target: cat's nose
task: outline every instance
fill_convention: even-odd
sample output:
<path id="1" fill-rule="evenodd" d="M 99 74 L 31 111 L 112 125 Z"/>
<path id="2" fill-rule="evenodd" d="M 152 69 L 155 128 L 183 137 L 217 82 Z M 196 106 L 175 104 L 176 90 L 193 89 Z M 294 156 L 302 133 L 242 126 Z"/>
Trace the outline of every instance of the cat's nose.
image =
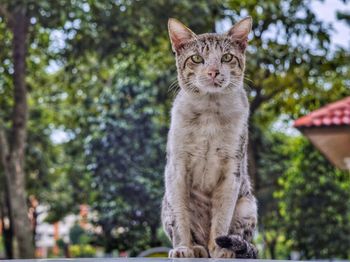
<path id="1" fill-rule="evenodd" d="M 215 79 L 219 74 L 219 70 L 217 69 L 209 69 L 207 73 L 208 73 L 209 76 L 213 79 Z"/>

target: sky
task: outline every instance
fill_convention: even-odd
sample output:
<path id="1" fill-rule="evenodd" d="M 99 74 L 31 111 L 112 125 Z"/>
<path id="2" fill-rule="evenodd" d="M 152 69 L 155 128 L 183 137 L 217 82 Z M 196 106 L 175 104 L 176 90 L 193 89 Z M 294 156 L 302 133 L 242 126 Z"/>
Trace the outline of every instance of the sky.
<path id="1" fill-rule="evenodd" d="M 333 45 L 339 45 L 345 47 L 350 47 L 350 27 L 346 23 L 342 21 L 338 21 L 336 18 L 336 11 L 345 11 L 350 12 L 350 1 L 346 4 L 339 0 L 327 0 L 323 2 L 312 0 L 311 5 L 317 16 L 322 20 L 329 23 L 333 23 L 334 30 L 331 40 Z"/>

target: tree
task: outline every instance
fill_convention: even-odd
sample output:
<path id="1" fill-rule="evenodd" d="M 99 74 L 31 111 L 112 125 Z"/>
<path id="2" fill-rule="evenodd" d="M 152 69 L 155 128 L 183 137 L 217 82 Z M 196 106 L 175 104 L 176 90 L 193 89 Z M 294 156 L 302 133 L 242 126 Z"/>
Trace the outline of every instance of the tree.
<path id="1" fill-rule="evenodd" d="M 29 23 L 30 23 L 26 8 L 20 6 L 10 10 L 4 6 L 0 6 L 1 13 L 5 16 L 9 27 L 13 35 L 12 45 L 13 65 L 13 70 L 14 102 L 12 116 L 12 125 L 10 134 L 6 134 L 2 121 L 0 124 L 0 148 L 1 162 L 5 173 L 11 209 L 11 214 L 15 233 L 18 244 L 20 257 L 25 258 L 30 258 L 34 256 L 34 247 L 31 235 L 31 226 L 28 218 L 26 197 L 24 164 L 25 158 L 25 146 L 27 135 L 27 119 L 28 115 L 27 98 L 27 89 L 25 81 L 27 43 L 28 37 Z"/>
<path id="2" fill-rule="evenodd" d="M 348 174 L 335 169 L 312 145 L 303 138 L 292 139 L 294 151 L 293 159 L 290 166 L 283 176 L 279 181 L 282 189 L 276 194 L 280 201 L 280 213 L 283 219 L 287 237 L 291 239 L 293 244 L 292 249 L 300 252 L 302 259 L 348 258 L 349 254 L 350 232 L 349 208 L 350 190 L 350 186 Z"/>
<path id="3" fill-rule="evenodd" d="M 146 85 L 141 85 L 133 80 L 129 87 L 130 91 L 144 86 L 145 97 L 156 96 L 157 108 L 160 112 L 158 121 L 167 121 L 172 98 L 166 89 L 175 77 L 174 63 L 170 54 L 170 48 L 166 33 L 166 23 L 169 16 L 178 17 L 197 33 L 212 31 L 216 21 L 225 18 L 237 20 L 239 16 L 252 15 L 255 22 L 253 31 L 254 36 L 248 49 L 247 72 L 247 87 L 251 102 L 250 170 L 259 197 L 266 193 L 270 200 L 277 184 L 277 179 L 285 166 L 284 162 L 273 171 L 273 179 L 268 175 L 271 171 L 266 164 L 264 154 L 273 155 L 280 151 L 269 144 L 279 142 L 285 138 L 273 140 L 267 143 L 264 137 L 267 133 L 258 131 L 271 128 L 271 124 L 283 113 L 289 120 L 316 108 L 332 99 L 336 99 L 347 93 L 346 70 L 346 52 L 340 52 L 333 55 L 329 54 L 329 27 L 317 19 L 307 1 L 227 1 L 220 5 L 211 1 L 190 3 L 186 1 L 174 2 L 150 2 L 104 1 L 89 3 L 84 12 L 79 13 L 75 18 L 81 21 L 80 26 L 70 27 L 66 32 L 72 36 L 66 41 L 67 47 L 63 52 L 64 58 L 60 83 L 71 88 L 61 89 L 68 94 L 66 102 L 70 105 L 65 124 L 66 131 L 72 133 L 74 138 L 70 143 L 77 151 L 84 152 L 86 143 L 91 146 L 90 141 L 84 139 L 94 132 L 88 119 L 98 119 L 100 112 L 96 106 L 103 100 L 91 99 L 107 92 L 105 88 L 113 88 L 118 93 L 125 88 L 119 81 L 134 77 L 141 81 L 151 81 Z M 107 147 L 98 146 L 100 139 L 108 137 L 107 133 L 112 133 L 112 124 L 109 131 L 104 127 L 97 130 L 94 154 L 108 156 Z M 135 133 L 137 120 L 133 119 L 129 122 L 128 132 Z M 270 209 L 266 207 L 260 217 L 265 221 L 269 221 Z M 120 70 L 115 64 L 125 64 L 129 67 L 127 71 Z M 114 103 L 118 103 L 126 99 L 122 96 L 114 96 Z M 101 171 L 109 166 L 106 162 L 99 161 Z M 276 156 L 269 161 L 286 161 Z M 159 87 L 154 93 L 148 94 L 153 86 Z M 98 176 L 95 169 L 91 169 L 94 179 Z M 111 112 L 119 112 L 111 103 Z M 134 19 L 135 15 L 142 18 L 142 23 Z M 130 96 L 130 103 L 139 101 Z M 121 119 L 125 122 L 126 115 L 120 115 Z M 277 32 L 268 37 L 270 30 Z M 139 91 L 131 91 L 136 97 Z M 103 126 L 103 118 L 97 122 Z M 134 113 L 141 119 L 143 114 Z M 331 88 L 325 88 L 325 83 L 329 84 Z M 142 68 L 142 75 L 137 71 Z M 115 123 L 115 128 L 122 128 Z M 272 183 L 265 183 L 265 178 Z M 129 110 L 134 110 L 131 104 Z"/>
<path id="4" fill-rule="evenodd" d="M 67 132 L 72 133 L 74 138 L 69 142 L 69 148 L 87 154 L 88 160 L 82 159 L 88 168 L 81 171 L 92 176 L 91 187 L 83 188 L 88 194 L 93 209 L 99 211 L 95 223 L 102 225 L 103 233 L 101 240 L 109 253 L 112 249 L 130 250 L 135 254 L 143 248 L 158 245 L 159 211 L 163 185 L 162 184 L 165 155 L 164 149 L 172 95 L 167 91 L 175 73 L 175 66 L 171 53 L 166 27 L 168 16 L 182 16 L 184 21 L 188 20 L 198 32 L 208 31 L 214 25 L 215 13 L 219 6 L 213 2 L 199 1 L 195 3 L 154 1 L 145 3 L 141 1 L 129 2 L 102 1 L 89 3 L 86 14 L 77 17 L 81 22 L 80 27 L 68 30 L 74 37 L 67 40 L 67 48 L 62 51 L 62 69 L 57 76 L 62 84 L 62 92 L 69 94 L 62 105 L 62 113 L 67 112 L 63 123 Z M 142 18 L 142 23 L 134 19 L 135 15 Z M 198 14 L 198 19 L 193 19 L 193 13 Z M 67 111 L 67 104 L 71 105 Z"/>
<path id="5" fill-rule="evenodd" d="M 225 7 L 232 10 L 226 13 L 228 18 L 235 21 L 244 16 L 249 15 L 253 16 L 253 36 L 247 49 L 246 86 L 251 104 L 249 152 L 249 172 L 253 180 L 254 188 L 260 204 L 263 208 L 259 209 L 260 224 L 264 227 L 263 236 L 267 242 L 267 235 L 272 258 L 275 252 L 276 240 L 285 233 L 283 228 L 278 223 L 280 215 L 276 210 L 276 201 L 273 197 L 274 191 L 278 190 L 277 180 L 283 173 L 285 166 L 289 164 L 289 152 L 285 152 L 275 143 L 280 143 L 290 138 L 278 139 L 274 138 L 269 142 L 271 135 L 276 129 L 273 123 L 280 122 L 290 126 L 293 120 L 323 105 L 347 95 L 349 87 L 349 64 L 345 61 L 349 60 L 349 52 L 341 49 L 331 53 L 330 40 L 331 26 L 318 19 L 310 5 L 309 1 L 284 1 L 280 0 L 268 1 L 238 1 L 232 0 L 225 3 Z"/>
<path id="6" fill-rule="evenodd" d="M 233 20 L 238 20 L 238 18 L 250 14 L 253 18 L 253 36 L 248 49 L 246 72 L 246 84 L 251 103 L 250 129 L 252 133 L 260 127 L 265 128 L 283 114 L 290 120 L 318 107 L 328 102 L 329 97 L 338 98 L 346 95 L 349 84 L 346 80 L 348 76 L 348 71 L 340 70 L 340 67 L 348 67 L 343 63 L 348 56 L 345 52 L 340 52 L 336 55 L 330 54 L 330 37 L 331 27 L 317 18 L 310 5 L 309 1 L 285 1 L 281 0 L 265 1 L 240 1 L 232 0 L 227 2 L 227 7 L 232 9 L 227 16 Z M 253 178 L 255 190 L 258 192 L 261 188 L 261 182 L 257 164 L 260 150 L 256 145 L 262 144 L 257 140 L 261 138 L 259 134 L 252 134 L 249 147 L 249 156 L 250 174 Z"/>
<path id="7" fill-rule="evenodd" d="M 157 126 L 154 121 L 157 114 L 153 107 L 152 100 L 143 92 L 147 86 L 140 86 L 140 84 L 126 81 L 130 83 L 116 85 L 103 93 L 100 102 L 100 113 L 98 118 L 93 121 L 97 137 L 92 138 L 88 151 L 90 158 L 93 176 L 93 189 L 95 196 L 92 208 L 99 213 L 96 223 L 102 226 L 105 236 L 105 242 L 106 251 L 110 252 L 115 248 L 132 251 L 134 255 L 147 247 L 160 245 L 157 239 L 157 230 L 159 226 L 159 210 L 162 192 L 162 174 L 164 153 L 164 137 L 159 137 L 161 126 Z"/>
<path id="8" fill-rule="evenodd" d="M 34 256 L 34 250 L 32 228 L 28 218 L 26 174 L 25 162 L 27 162 L 26 151 L 28 132 L 28 117 L 29 113 L 28 104 L 28 79 L 27 64 L 32 51 L 39 45 L 38 51 L 42 44 L 40 36 L 45 35 L 47 32 L 40 31 L 35 24 L 39 24 L 44 27 L 48 28 L 59 25 L 61 20 L 64 6 L 68 7 L 64 1 L 56 1 L 54 5 L 49 5 L 44 1 L 19 1 L 2 1 L 0 5 L 0 29 L 5 33 L 2 49 L 1 55 L 5 62 L 1 67 L 4 76 L 0 81 L 1 85 L 0 90 L 4 95 L 1 99 L 2 110 L 0 116 L 0 154 L 1 166 L 6 179 L 4 191 L 7 193 L 8 201 L 5 201 L 7 212 L 10 216 L 10 223 L 13 228 L 18 245 L 18 255 L 22 258 L 30 258 Z M 30 71 L 34 74 L 35 67 L 29 67 Z M 8 57 L 8 53 L 12 53 L 12 58 Z M 10 249 L 11 245 L 5 245 Z M 44 57 L 43 61 L 48 61 Z M 11 242 L 11 238 L 6 239 Z M 8 254 L 12 253 L 7 250 Z M 37 80 L 41 80 L 40 76 Z"/>
<path id="9" fill-rule="evenodd" d="M 260 218 L 259 231 L 263 239 L 262 240 L 266 248 L 265 254 L 261 254 L 264 258 L 277 259 L 284 258 L 288 256 L 289 249 L 287 243 L 282 243 L 281 239 L 284 238 L 284 230 L 280 222 L 281 220 L 281 216 L 278 210 L 278 204 L 279 200 L 275 198 L 274 194 L 279 188 L 278 181 L 289 167 L 291 162 L 291 155 L 292 151 L 289 145 L 291 137 L 279 131 L 272 131 L 270 126 L 267 131 L 260 128 L 256 130 L 253 134 L 262 133 L 261 138 L 259 139 L 251 139 L 262 143 L 254 146 L 259 147 L 259 156 L 257 164 L 259 168 L 259 176 L 261 189 L 257 192 L 257 196 L 259 207 Z M 283 244 L 283 253 L 279 249 L 279 245 Z"/>

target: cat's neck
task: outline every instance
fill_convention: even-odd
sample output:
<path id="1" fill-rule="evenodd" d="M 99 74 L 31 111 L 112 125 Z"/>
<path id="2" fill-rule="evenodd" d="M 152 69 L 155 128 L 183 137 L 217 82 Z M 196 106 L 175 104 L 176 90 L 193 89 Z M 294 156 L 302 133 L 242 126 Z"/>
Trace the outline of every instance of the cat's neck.
<path id="1" fill-rule="evenodd" d="M 203 94 L 189 93 L 181 89 L 175 101 L 176 108 L 181 111 L 189 111 L 193 110 L 210 112 L 208 111 L 217 111 L 217 110 L 225 112 L 229 114 L 236 112 L 248 114 L 249 110 L 249 106 L 247 97 L 245 92 L 243 88 L 238 88 L 235 90 L 229 90 L 228 92 L 220 93 L 211 93 Z"/>
<path id="2" fill-rule="evenodd" d="M 240 95 L 237 96 L 237 94 L 241 94 L 245 90 L 241 87 L 233 89 L 229 88 L 222 92 L 197 92 L 199 93 L 194 92 L 190 92 L 183 89 L 180 89 L 180 91 L 178 95 L 181 97 L 181 100 L 185 100 L 189 102 L 190 103 L 204 103 L 213 102 L 226 101 L 230 101 L 230 103 L 238 99 L 242 99 Z"/>

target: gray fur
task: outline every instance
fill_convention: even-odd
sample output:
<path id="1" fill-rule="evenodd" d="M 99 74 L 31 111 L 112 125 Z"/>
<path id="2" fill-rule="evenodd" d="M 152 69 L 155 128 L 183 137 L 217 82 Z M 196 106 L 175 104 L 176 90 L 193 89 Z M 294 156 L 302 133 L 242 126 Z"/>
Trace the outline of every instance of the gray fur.
<path id="1" fill-rule="evenodd" d="M 196 35 L 175 19 L 169 20 L 169 31 L 173 49 L 175 53 L 179 84 L 181 88 L 174 102 L 171 114 L 171 124 L 168 136 L 167 153 L 167 164 L 165 170 L 165 192 L 162 208 L 162 221 L 165 231 L 174 245 L 168 257 L 203 257 L 226 258 L 240 257 L 251 258 L 256 257 L 256 249 L 251 243 L 257 220 L 257 209 L 255 199 L 251 192 L 251 187 L 247 169 L 247 154 L 249 103 L 243 87 L 243 74 L 244 76 L 246 38 L 250 30 L 251 19 L 247 18 L 238 23 L 226 35 L 210 34 Z M 204 59 L 202 63 L 196 63 L 191 59 L 191 55 L 199 55 Z M 230 62 L 223 62 L 222 57 L 226 52 L 234 56 Z"/>

